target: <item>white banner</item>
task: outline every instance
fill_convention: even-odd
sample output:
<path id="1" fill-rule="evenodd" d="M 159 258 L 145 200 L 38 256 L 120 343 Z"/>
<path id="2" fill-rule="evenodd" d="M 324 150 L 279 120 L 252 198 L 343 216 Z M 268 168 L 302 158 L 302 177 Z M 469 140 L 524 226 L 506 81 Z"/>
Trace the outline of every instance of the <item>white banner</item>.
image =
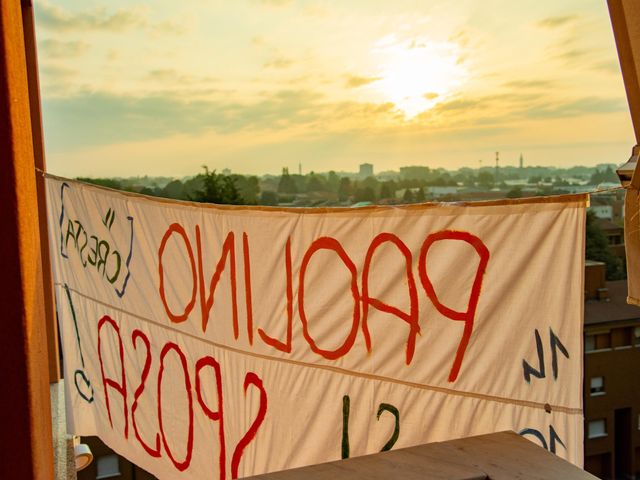
<path id="1" fill-rule="evenodd" d="M 351 209 L 280 209 L 218 206 L 173 202 L 117 192 L 62 179 L 48 178 L 49 227 L 64 358 L 69 430 L 78 435 L 97 435 L 116 451 L 160 478 L 222 479 L 247 476 L 419 444 L 511 429 L 581 467 L 583 454 L 582 365 L 583 269 L 586 195 L 468 204 L 449 204 Z"/>

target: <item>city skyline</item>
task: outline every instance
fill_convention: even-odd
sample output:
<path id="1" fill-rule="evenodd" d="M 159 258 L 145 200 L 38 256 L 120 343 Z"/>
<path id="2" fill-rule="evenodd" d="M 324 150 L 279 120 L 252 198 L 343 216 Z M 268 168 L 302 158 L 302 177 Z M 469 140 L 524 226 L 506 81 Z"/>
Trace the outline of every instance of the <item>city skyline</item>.
<path id="1" fill-rule="evenodd" d="M 360 163 L 374 163 L 378 172 L 415 164 L 452 169 L 493 165 L 495 151 L 501 151 L 501 165 L 517 165 L 521 152 L 529 165 L 558 166 L 622 163 L 629 156 L 633 135 L 606 5 L 598 1 L 537 2 L 465 1 L 455 3 L 402 1 L 392 4 L 355 1 L 335 6 L 319 1 L 257 0 L 209 3 L 193 0 L 182 2 L 69 1 L 37 2 L 36 9 L 46 148 L 49 171 L 66 176 L 188 175 L 204 164 L 219 171 L 226 168 L 241 174 L 278 174 L 283 166 L 295 173 L 301 161 L 304 171 L 356 171 Z"/>

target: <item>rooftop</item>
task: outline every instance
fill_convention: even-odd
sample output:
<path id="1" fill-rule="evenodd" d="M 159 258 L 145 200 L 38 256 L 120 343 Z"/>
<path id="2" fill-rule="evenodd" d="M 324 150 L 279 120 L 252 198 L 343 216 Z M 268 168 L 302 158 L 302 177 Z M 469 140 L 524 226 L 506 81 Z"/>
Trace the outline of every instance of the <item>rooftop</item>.
<path id="1" fill-rule="evenodd" d="M 591 325 L 600 323 L 640 319 L 640 308 L 634 305 L 630 305 L 626 303 L 627 295 L 627 280 L 607 281 L 605 285 L 608 290 L 609 297 L 609 301 L 588 300 L 585 304 L 584 321 L 584 325 Z"/>

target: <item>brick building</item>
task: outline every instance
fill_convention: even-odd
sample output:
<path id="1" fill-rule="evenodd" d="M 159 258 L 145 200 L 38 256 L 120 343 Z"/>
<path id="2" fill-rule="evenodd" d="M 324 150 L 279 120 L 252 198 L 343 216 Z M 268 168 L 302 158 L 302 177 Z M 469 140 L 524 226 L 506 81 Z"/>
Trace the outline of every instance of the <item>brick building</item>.
<path id="1" fill-rule="evenodd" d="M 603 479 L 640 478 L 640 380 L 640 307 L 626 304 L 627 290 L 626 280 L 605 282 L 605 263 L 587 261 L 585 274 L 584 360 L 585 460 L 585 469 Z"/>

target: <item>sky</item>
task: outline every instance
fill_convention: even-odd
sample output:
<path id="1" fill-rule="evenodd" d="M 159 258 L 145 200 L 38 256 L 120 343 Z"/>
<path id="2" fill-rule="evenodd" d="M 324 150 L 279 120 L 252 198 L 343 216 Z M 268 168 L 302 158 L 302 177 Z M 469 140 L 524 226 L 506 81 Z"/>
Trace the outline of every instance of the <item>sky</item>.
<path id="1" fill-rule="evenodd" d="M 357 171 L 359 163 L 373 163 L 376 172 L 412 165 L 449 168 L 492 166 L 498 150 L 502 165 L 516 165 L 521 153 L 526 165 L 566 166 L 625 162 L 635 143 L 606 3 L 602 0 L 393 0 L 152 0 L 41 0 L 34 2 L 48 171 L 65 176 L 194 175 L 203 167 L 243 174 L 278 174 L 284 166 L 295 172 Z"/>

